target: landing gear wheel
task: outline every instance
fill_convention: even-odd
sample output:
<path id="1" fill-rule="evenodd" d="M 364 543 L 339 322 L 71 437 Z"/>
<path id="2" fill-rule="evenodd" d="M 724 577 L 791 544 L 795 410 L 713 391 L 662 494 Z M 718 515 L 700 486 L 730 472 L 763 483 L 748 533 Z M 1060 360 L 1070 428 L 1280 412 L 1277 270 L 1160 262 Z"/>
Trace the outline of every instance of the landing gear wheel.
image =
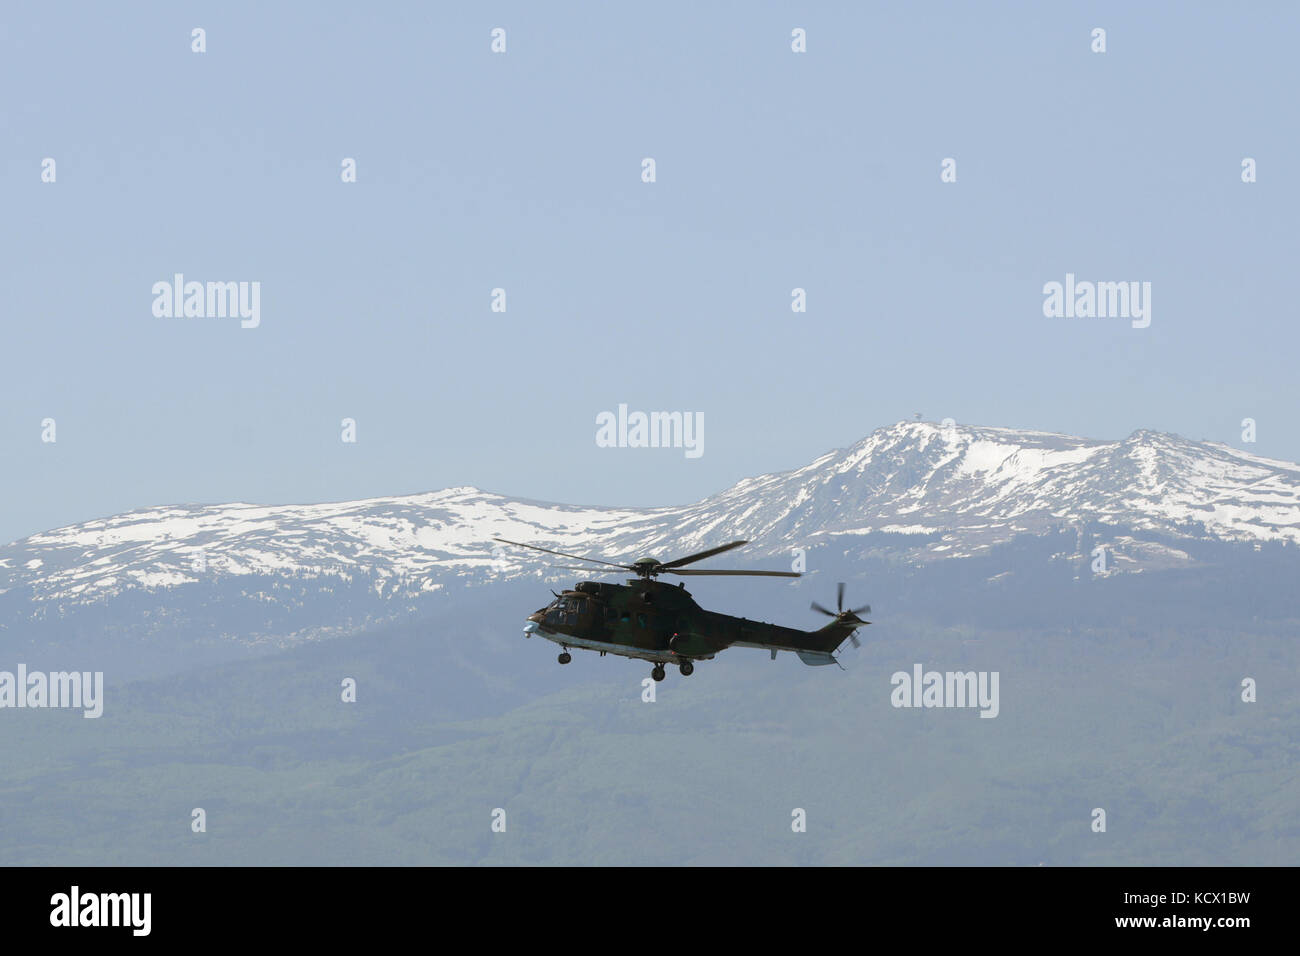
<path id="1" fill-rule="evenodd" d="M 689 661 L 684 661 L 679 665 L 679 669 L 682 676 L 690 676 L 693 672 L 694 668 L 692 663 Z"/>
<path id="2" fill-rule="evenodd" d="M 665 680 L 666 673 L 662 665 L 655 665 L 651 675 L 654 681 L 659 682 Z"/>
<path id="3" fill-rule="evenodd" d="M 571 659 L 571 655 L 566 651 L 559 654 L 557 659 L 560 665 L 564 665 L 570 663 Z"/>

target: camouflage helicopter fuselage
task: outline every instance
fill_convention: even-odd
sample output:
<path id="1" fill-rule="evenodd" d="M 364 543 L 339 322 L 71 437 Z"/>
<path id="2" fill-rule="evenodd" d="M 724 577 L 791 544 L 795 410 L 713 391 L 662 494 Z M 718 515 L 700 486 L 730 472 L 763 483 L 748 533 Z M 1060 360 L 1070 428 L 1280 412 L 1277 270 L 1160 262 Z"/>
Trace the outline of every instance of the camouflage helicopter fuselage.
<path id="1" fill-rule="evenodd" d="M 687 664 L 688 674 L 691 661 L 711 659 L 720 651 L 730 647 L 752 647 L 770 650 L 773 659 L 778 651 L 791 651 L 807 665 L 834 664 L 833 652 L 865 622 L 847 611 L 818 631 L 805 631 L 701 609 L 684 586 L 643 579 L 621 584 L 585 581 L 559 595 L 554 602 L 529 616 L 524 630 L 527 635 L 537 634 L 566 648 L 575 647 L 663 664 Z"/>
<path id="2" fill-rule="evenodd" d="M 570 647 L 650 661 L 654 681 L 664 680 L 666 663 L 676 663 L 683 677 L 693 673 L 694 661 L 710 659 L 723 649 L 738 646 L 766 649 L 774 660 L 779 651 L 793 652 L 807 665 L 837 664 L 834 653 L 846 639 L 859 644 L 855 631 L 868 623 L 858 616 L 871 608 L 844 609 L 845 584 L 839 583 L 835 612 L 813 602 L 812 609 L 833 619 L 818 631 L 805 631 L 701 609 L 682 585 L 672 586 L 655 580 L 660 575 L 689 576 L 694 575 L 799 578 L 802 572 L 768 570 L 700 569 L 687 566 L 748 544 L 740 539 L 668 561 L 643 556 L 629 565 L 496 537 L 498 542 L 600 566 L 569 568 L 590 573 L 632 572 L 637 576 L 624 584 L 584 581 L 556 596 L 556 600 L 528 617 L 523 631 L 527 637 L 537 634 L 562 646 L 559 664 L 571 662 Z"/>

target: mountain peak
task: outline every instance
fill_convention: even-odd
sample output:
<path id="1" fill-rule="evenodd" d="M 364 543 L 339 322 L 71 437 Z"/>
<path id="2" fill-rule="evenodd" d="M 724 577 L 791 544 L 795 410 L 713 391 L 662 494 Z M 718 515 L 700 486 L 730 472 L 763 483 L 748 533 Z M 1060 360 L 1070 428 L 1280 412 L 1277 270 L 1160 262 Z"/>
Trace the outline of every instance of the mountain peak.
<path id="1" fill-rule="evenodd" d="M 39 601 L 92 601 L 133 588 L 169 588 L 223 575 L 390 580 L 419 591 L 438 587 L 447 575 L 537 573 L 536 564 L 494 552 L 494 537 L 533 542 L 579 554 L 689 553 L 734 538 L 749 538 L 754 560 L 789 554 L 792 548 L 890 549 L 907 562 L 921 563 L 977 555 L 1020 538 L 1086 525 L 1111 528 L 1113 541 L 1136 555 L 1126 567 L 1168 566 L 1171 540 L 1300 542 L 1300 467 L 1247 454 L 1221 444 L 1198 442 L 1143 428 L 1121 441 L 1101 441 L 1031 430 L 906 420 L 877 429 L 849 448 L 829 452 L 800 469 L 750 478 L 692 505 L 651 509 L 583 507 L 509 498 L 466 485 L 415 495 L 323 504 L 271 506 L 241 504 L 155 507 L 46 532 L 0 548 L 0 595 L 17 590 Z"/>

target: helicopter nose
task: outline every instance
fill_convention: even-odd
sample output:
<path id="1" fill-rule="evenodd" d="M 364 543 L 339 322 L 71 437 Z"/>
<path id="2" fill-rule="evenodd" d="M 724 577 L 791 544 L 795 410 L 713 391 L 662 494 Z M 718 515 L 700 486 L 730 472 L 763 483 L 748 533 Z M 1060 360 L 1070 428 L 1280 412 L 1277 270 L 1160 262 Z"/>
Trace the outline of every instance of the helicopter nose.
<path id="1" fill-rule="evenodd" d="M 543 617 L 540 613 L 535 613 L 527 618 L 523 628 L 525 635 L 530 636 L 539 629 Z"/>

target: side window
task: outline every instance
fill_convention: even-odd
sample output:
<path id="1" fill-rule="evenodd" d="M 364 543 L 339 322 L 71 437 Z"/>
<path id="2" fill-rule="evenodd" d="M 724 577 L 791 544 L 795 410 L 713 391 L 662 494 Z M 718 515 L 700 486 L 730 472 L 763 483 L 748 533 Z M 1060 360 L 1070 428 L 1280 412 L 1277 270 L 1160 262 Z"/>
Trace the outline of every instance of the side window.
<path id="1" fill-rule="evenodd" d="M 637 622 L 639 627 L 643 628 L 647 628 L 647 619 L 645 613 L 637 613 Z"/>

